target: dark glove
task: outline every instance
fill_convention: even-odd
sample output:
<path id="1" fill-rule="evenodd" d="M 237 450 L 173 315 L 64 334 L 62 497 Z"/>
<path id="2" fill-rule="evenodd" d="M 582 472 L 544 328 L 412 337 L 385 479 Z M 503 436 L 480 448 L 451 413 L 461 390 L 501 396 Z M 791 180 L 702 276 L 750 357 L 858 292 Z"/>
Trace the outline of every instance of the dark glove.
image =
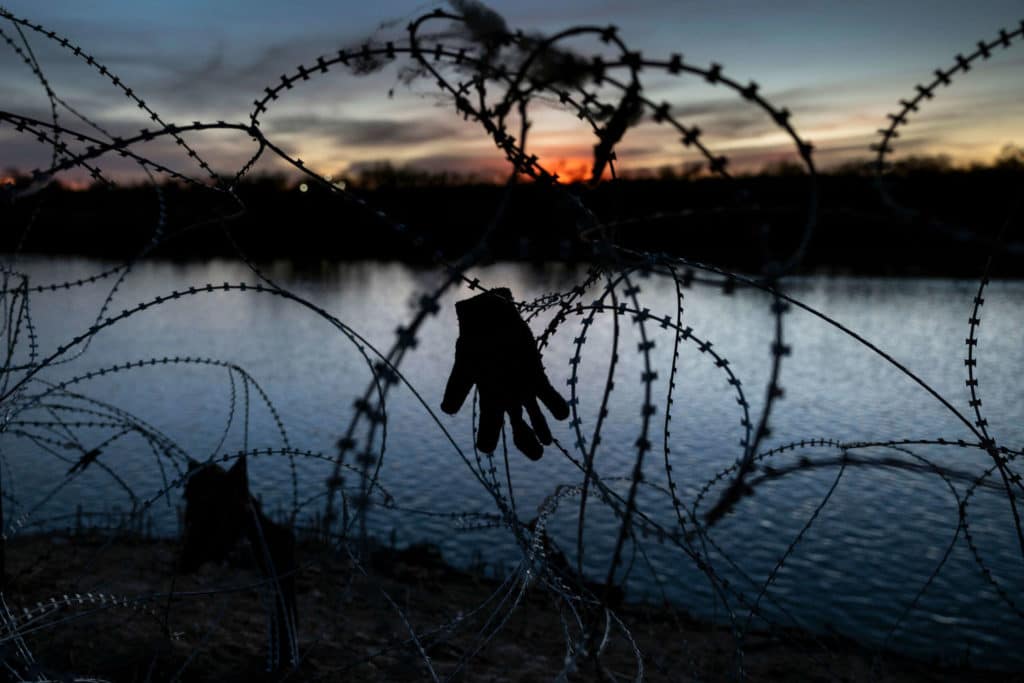
<path id="1" fill-rule="evenodd" d="M 455 361 L 445 391 L 441 407 L 445 413 L 454 414 L 459 410 L 473 385 L 477 384 L 480 400 L 480 413 L 477 447 L 488 454 L 495 450 L 505 414 L 509 414 L 515 446 L 530 459 L 537 460 L 543 455 L 543 445 L 552 444 L 552 435 L 537 402 L 538 397 L 557 420 L 565 420 L 570 413 L 568 405 L 547 379 L 532 332 L 516 310 L 509 289 L 497 288 L 455 304 L 461 333 L 456 343 Z M 522 415 L 523 407 L 529 416 L 533 429 L 526 425 Z"/>

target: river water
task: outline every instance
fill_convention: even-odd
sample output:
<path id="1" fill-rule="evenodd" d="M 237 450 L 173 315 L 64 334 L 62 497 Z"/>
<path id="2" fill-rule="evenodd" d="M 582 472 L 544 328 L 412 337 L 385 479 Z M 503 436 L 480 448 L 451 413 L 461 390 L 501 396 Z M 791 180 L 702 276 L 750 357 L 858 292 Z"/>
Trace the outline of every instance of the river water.
<path id="1" fill-rule="evenodd" d="M 970 485 L 993 463 L 984 450 L 937 444 L 854 448 L 855 461 L 840 469 L 838 448 L 806 446 L 810 439 L 859 442 L 978 439 L 951 409 L 879 355 L 809 312 L 795 309 L 784 316 L 783 398 L 775 404 L 764 450 L 804 439 L 805 445 L 764 461 L 785 474 L 763 482 L 711 531 L 704 545 L 717 572 L 752 601 L 769 575 L 774 577 L 760 604 L 774 622 L 843 634 L 925 655 L 1019 668 L 1022 621 L 1010 603 L 1024 606 L 1024 573 L 1009 500 L 1000 487 Z M 131 315 L 62 355 L 25 387 L 19 406 L 56 384 L 126 362 L 175 356 L 227 361 L 247 371 L 253 383 L 222 366 L 202 363 L 158 364 L 99 374 L 67 386 L 85 399 L 52 392 L 12 417 L 0 442 L 4 458 L 5 515 L 17 525 L 60 526 L 76 511 L 124 510 L 164 488 L 175 467 L 138 433 L 128 433 L 103 446 L 102 464 L 67 479 L 68 461 L 118 433 L 109 424 L 56 426 L 55 421 L 101 422 L 112 406 L 132 413 L 197 459 L 240 449 L 294 447 L 331 456 L 371 375 L 359 348 L 324 317 L 295 301 L 250 290 L 187 295 Z M 471 294 L 465 287 L 447 292 L 436 316 L 428 317 L 400 370 L 413 390 L 400 384 L 387 399 L 386 448 L 379 481 L 401 509 L 371 509 L 370 531 L 398 542 L 432 541 L 455 563 L 510 567 L 522 557 L 507 529 L 469 527 L 459 513 L 496 513 L 494 499 L 475 477 L 470 403 L 454 418 L 438 410 L 458 331 L 452 303 Z M 742 415 L 734 384 L 699 343 L 708 341 L 739 380 L 754 419 L 760 415 L 771 365 L 774 321 L 766 294 L 742 289 L 730 295 L 699 286 L 685 289 L 683 322 L 695 335 L 681 344 L 667 440 L 679 499 L 690 506 L 710 479 L 741 457 Z M 964 358 L 976 281 L 807 277 L 788 281 L 787 293 L 856 331 L 909 369 L 973 424 Z M 276 282 L 340 320 L 382 352 L 414 314 L 419 297 L 440 285 L 441 273 L 397 264 L 361 263 L 326 267 L 314 274 L 279 264 L 266 270 Z M 1024 343 L 1024 282 L 993 282 L 986 292 L 977 348 L 979 392 L 989 432 L 1000 445 L 1019 449 L 1024 441 Z M 624 496 L 636 455 L 644 384 L 638 325 L 627 315 L 619 317 L 618 363 L 595 467 Z M 625 547 L 630 597 L 674 600 L 698 615 L 721 620 L 728 614 L 686 552 L 652 533 Z M 15 363 L 28 359 L 30 328 L 43 358 L 90 328 L 117 279 L 113 275 L 81 287 L 33 293 L 14 354 Z M 665 400 L 672 364 L 673 330 L 651 322 L 654 416 L 637 509 L 667 529 L 677 528 L 664 467 Z M 137 263 L 113 293 L 106 316 L 191 286 L 257 281 L 244 265 L 232 262 L 191 264 Z M 260 456 L 249 460 L 251 487 L 271 512 L 304 501 L 303 514 L 319 512 L 332 464 L 322 459 Z M 515 452 L 497 460 L 502 487 L 510 479 L 517 515 L 527 522 L 556 487 L 581 483 L 579 469 L 550 446 L 541 462 L 531 462 Z M 612 352 L 614 316 L 605 312 L 589 327 L 579 366 L 579 415 L 584 435 L 592 436 Z M 582 283 L 584 269 L 499 263 L 470 273 L 488 287 L 509 286 L 519 300 Z M 596 580 L 605 577 L 620 523 L 597 498 L 590 499 L 585 530 L 584 571 Z M 78 281 L 113 265 L 96 261 L 21 258 L 15 266 L 35 285 Z M 583 318 L 571 314 L 543 356 L 553 384 L 569 393 L 570 362 Z M 659 319 L 677 312 L 676 284 L 665 276 L 637 277 L 641 304 Z M 548 521 L 552 538 L 575 559 L 579 498 L 565 497 Z M 152 508 L 156 531 L 174 534 L 181 490 L 174 489 Z M 568 423 L 552 423 L 554 435 L 575 458 L 577 436 Z M 969 492 L 969 544 L 958 522 L 959 501 Z M 548 324 L 550 311 L 531 323 L 536 335 Z M 716 484 L 701 503 L 707 510 L 722 489 Z M 907 608 L 941 563 L 941 569 L 907 614 Z M 747 611 L 731 601 L 741 623 Z"/>

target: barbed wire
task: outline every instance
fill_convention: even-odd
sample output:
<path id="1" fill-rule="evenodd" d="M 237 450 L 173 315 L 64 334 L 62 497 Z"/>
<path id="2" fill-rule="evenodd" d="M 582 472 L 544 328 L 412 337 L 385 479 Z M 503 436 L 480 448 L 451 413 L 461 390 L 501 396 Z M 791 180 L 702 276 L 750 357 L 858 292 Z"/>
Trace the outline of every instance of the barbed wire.
<path id="1" fill-rule="evenodd" d="M 873 677 L 880 677 L 896 635 L 913 630 L 912 618 L 962 545 L 1007 620 L 1024 618 L 1016 564 L 993 563 L 969 504 L 981 494 L 1004 497 L 1010 513 L 984 523 L 1014 533 L 1024 562 L 1019 455 L 989 423 L 977 370 L 982 313 L 995 259 L 1015 253 L 1021 198 L 1014 198 L 993 236 L 967 231 L 988 252 L 967 320 L 966 407 L 848 324 L 794 296 L 790 284 L 814 239 L 820 201 L 813 145 L 799 134 L 788 109 L 769 102 L 757 82 L 734 79 L 720 64 L 696 65 L 675 54 L 660 60 L 631 49 L 614 26 L 578 25 L 546 37 L 510 30 L 499 15 L 477 3 L 461 0 L 413 19 L 402 37 L 312 57 L 261 90 L 246 121 L 169 122 L 111 69 L 70 39 L 0 7 L 0 38 L 43 89 L 49 106 L 49 121 L 0 109 L 0 130 L 49 148 L 48 164 L 0 187 L 0 203 L 30 208 L 0 272 L 4 361 L 0 375 L 0 659 L 9 680 L 98 680 L 64 672 L 73 660 L 45 659 L 97 623 L 124 636 L 116 611 L 129 610 L 151 617 L 151 638 L 128 657 L 148 659 L 146 679 L 216 678 L 211 652 L 234 662 L 239 646 L 226 642 L 246 592 L 259 592 L 266 628 L 264 666 L 278 679 L 313 677 L 316 670 L 344 675 L 404 653 L 377 671 L 381 679 L 457 680 L 488 666 L 481 655 L 535 607 L 552 619 L 551 634 L 563 641 L 543 676 L 566 682 L 591 671 L 600 681 L 759 676 L 750 644 L 765 631 L 823 676 L 840 677 L 832 641 L 807 621 L 778 581 L 811 533 L 830 525 L 834 497 L 858 471 L 939 479 L 955 503 L 955 526 L 925 578 L 877 609 L 890 617 L 878 642 L 868 643 Z M 573 479 L 546 482 L 551 492 L 518 492 L 503 431 L 499 453 L 468 452 L 434 409 L 436 389 L 417 386 L 401 368 L 417 364 L 416 349 L 453 291 L 488 292 L 502 286 L 484 275 L 518 185 L 525 178 L 568 210 L 590 266 L 566 287 L 514 303 L 550 362 L 566 348 L 571 439 L 551 442 Z M 358 76 L 400 63 L 407 80 L 429 80 L 453 115 L 478 125 L 509 162 L 508 178 L 473 247 L 453 259 L 423 227 L 393 218 L 366 193 L 317 173 L 264 130 L 272 108 L 330 73 Z M 278 282 L 238 243 L 233 226 L 248 210 L 239 189 L 267 155 L 412 248 L 436 269 L 436 285 L 413 298 L 413 311 L 387 346 L 379 348 L 322 302 Z M 257 379 L 266 370 L 203 354 L 92 363 L 97 335 L 152 319 L 167 305 L 223 296 L 266 295 L 332 326 L 370 375 L 362 389 L 346 380 L 353 398 L 333 454 L 302 447 L 279 400 Z M 802 364 L 789 313 L 805 312 L 899 374 L 943 411 L 960 435 L 853 440 L 837 435 L 770 444 L 787 369 Z M 128 259 L 90 274 L 41 282 L 19 258 L 55 180 L 70 171 L 86 173 L 101 188 L 119 186 L 102 168 L 114 156 L 135 163 L 155 190 L 155 220 Z M 692 78 L 728 91 L 785 135 L 802 167 L 803 219 L 791 223 L 759 207 L 699 129 L 644 93 L 649 73 L 674 79 Z M 226 570 L 198 590 L 184 590 L 179 545 L 153 530 L 155 508 L 185 496 L 185 544 L 197 532 L 195 481 L 245 471 L 246 463 L 286 458 L 291 501 L 274 516 L 244 487 L 244 521 L 213 538 L 229 546 L 246 536 L 254 557 L 242 579 Z M 733 205 L 665 212 L 632 206 L 612 217 L 593 207 L 585 189 L 619 176 L 615 148 L 640 121 L 651 121 L 700 157 L 703 171 L 738 189 Z M 512 569 L 483 592 L 453 591 L 461 602 L 430 612 L 432 588 L 400 600 L 391 579 L 405 552 L 379 538 L 377 519 L 429 519 L 464 534 L 485 533 L 516 553 Z M 212 449 L 198 454 L 140 415 L 140 406 L 120 406 L 92 391 L 99 378 L 178 373 L 187 366 L 227 373 L 225 416 Z M 395 458 L 384 459 L 396 429 L 388 402 L 397 390 L 411 394 L 423 420 L 416 430 L 435 430 L 483 494 L 475 508 L 407 503 L 383 481 Z M 652 637 L 623 598 L 635 566 L 646 567 L 667 604 L 660 557 L 705 580 L 729 642 L 727 661 L 701 662 L 676 619 L 676 632 Z M 764 218 L 755 273 L 628 245 L 616 236 L 671 219 L 681 230 L 688 220 L 713 211 Z M 764 304 L 770 314 L 761 402 L 718 341 L 697 330 L 683 304 L 686 291 L 697 286 L 724 298 L 741 291 Z M 134 292 L 136 265 L 184 233 L 217 230 L 256 280 L 194 284 L 153 296 Z M 119 136 L 60 96 L 31 47 L 40 38 L 86 65 L 152 122 L 136 134 Z M 879 197 L 897 220 L 922 217 L 896 200 L 887 185 L 898 130 L 944 87 L 1024 37 L 1024 22 L 962 56 L 900 103 L 872 149 Z M 708 386 L 684 385 L 683 354 L 693 347 L 738 405 L 741 437 L 729 453 L 694 453 L 675 446 L 687 410 L 713 398 Z M 562 182 L 528 146 L 532 106 L 544 104 L 574 114 L 596 139 L 590 182 L 582 189 Z M 757 522 L 752 500 L 779 485 L 814 502 L 763 572 L 741 558 L 722 537 Z M 326 656 L 322 623 L 306 628 L 305 616 L 332 601 L 336 618 L 353 605 L 357 585 L 380 620 L 395 619 L 395 634 L 364 648 L 335 643 Z M 105 292 L 89 324 L 41 337 L 33 302 L 44 296 L 69 296 L 102 284 Z M 120 590 L 65 590 L 66 586 L 111 581 L 94 567 L 125 542 L 144 544 L 153 556 L 175 558 Z M 127 496 L 130 510 L 54 513 L 54 501 L 98 471 Z M 233 172 L 216 172 L 184 136 L 213 131 L 243 133 L 256 148 Z M 143 487 L 105 452 L 137 436 L 151 453 L 161 484 Z M 89 546 L 89 566 L 65 566 L 35 540 L 74 519 L 70 544 Z M 214 203 L 195 221 L 174 220 L 162 182 L 179 183 Z M 183 151 L 196 172 L 149 159 L 139 147 L 165 138 Z M 13 460 L 49 471 L 46 491 L 13 486 Z M 172 626 L 182 613 L 207 625 L 194 645 Z M 29 569 L 6 571 L 29 554 L 51 581 L 32 583 Z M 651 290 L 670 287 L 671 308 L 652 311 Z M 571 515 L 574 542 L 557 543 L 559 516 Z M 227 518 L 233 495 L 224 488 L 209 505 Z M 660 657 L 678 648 L 686 650 L 686 674 Z M 88 662 L 80 668 L 117 678 L 127 670 Z M 574 47 L 580 39 L 597 39 L 602 51 L 588 56 Z M 928 216 L 929 227 L 948 234 L 965 230 Z M 470 435 L 475 443 L 479 409 L 474 395 Z M 1004 634 L 1005 662 L 1021 666 Z M 290 544 L 297 561 L 282 564 L 282 544 Z M 127 293 L 136 303 L 117 312 L 115 302 Z M 588 367 L 600 353 L 607 371 Z M 534 515 L 525 500 L 540 495 Z M 671 336 L 667 356 L 658 335 Z M 240 656 L 260 659 L 248 644 Z"/>

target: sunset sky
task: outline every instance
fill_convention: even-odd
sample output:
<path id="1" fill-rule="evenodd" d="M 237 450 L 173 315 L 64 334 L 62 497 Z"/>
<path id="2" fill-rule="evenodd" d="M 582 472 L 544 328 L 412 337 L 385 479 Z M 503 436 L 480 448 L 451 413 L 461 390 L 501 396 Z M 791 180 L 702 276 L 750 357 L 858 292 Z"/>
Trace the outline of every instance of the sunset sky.
<path id="1" fill-rule="evenodd" d="M 944 1 L 727 0 L 690 2 L 506 0 L 489 4 L 514 28 L 547 34 L 575 24 L 618 25 L 623 40 L 646 56 L 663 59 L 677 51 L 694 64 L 721 63 L 726 73 L 742 82 L 756 80 L 769 100 L 792 111 L 794 126 L 815 145 L 817 162 L 823 168 L 851 158 L 863 158 L 889 113 L 938 67 L 948 68 L 957 53 L 972 53 L 977 42 L 1019 27 L 1024 11 L 1017 0 Z M 111 69 L 171 123 L 205 120 L 247 121 L 253 99 L 300 64 L 313 64 L 318 55 L 360 45 L 367 37 L 402 40 L 406 22 L 437 4 L 383 0 L 372 2 L 177 1 L 169 2 L 50 0 L 8 0 L 5 8 L 70 38 Z M 268 137 L 321 173 L 342 174 L 382 161 L 434 170 L 501 172 L 506 164 L 479 126 L 458 120 L 428 80 L 402 84 L 393 67 L 366 78 L 338 72 L 295 86 L 260 120 Z M 898 155 L 946 153 L 958 162 L 992 159 L 1006 143 L 1023 144 L 1024 41 L 1019 39 L 944 90 L 915 116 L 898 141 Z M 706 130 L 706 142 L 742 170 L 755 170 L 772 161 L 796 159 L 790 143 L 761 111 L 751 107 L 730 91 L 691 77 L 644 71 L 645 90 L 652 99 L 668 101 L 681 122 Z M 24 33 L 54 91 L 79 112 L 118 135 L 152 125 L 136 106 L 74 56 L 36 33 Z M 551 170 L 571 176 L 588 166 L 595 138 L 576 118 L 553 107 L 535 108 L 529 148 Z M 668 129 L 646 121 L 628 134 L 617 151 L 623 166 L 636 169 L 683 164 L 697 160 Z M 0 43 L 0 109 L 48 120 L 50 112 L 44 89 L 7 42 Z M 220 132 L 191 135 L 188 139 L 217 170 L 234 171 L 255 149 L 247 135 Z M 0 168 L 29 169 L 48 166 L 49 148 L 0 125 Z M 192 175 L 201 174 L 171 143 L 155 142 L 136 150 Z M 111 159 L 102 166 L 114 177 L 128 180 L 141 174 L 125 160 Z M 86 125 L 62 108 L 60 122 L 87 131 Z M 601 48 L 597 40 L 570 44 L 584 55 Z M 15 25 L 0 19 L 5 36 L 22 46 Z M 259 170 L 281 169 L 281 162 L 268 158 Z"/>

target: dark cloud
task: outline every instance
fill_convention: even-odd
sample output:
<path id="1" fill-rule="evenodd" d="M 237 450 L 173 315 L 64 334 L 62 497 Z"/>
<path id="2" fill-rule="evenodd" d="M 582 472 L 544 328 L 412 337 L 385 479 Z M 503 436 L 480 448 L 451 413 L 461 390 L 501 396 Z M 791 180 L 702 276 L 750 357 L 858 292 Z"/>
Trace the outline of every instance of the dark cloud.
<path id="1" fill-rule="evenodd" d="M 268 134 L 313 135 L 328 137 L 338 144 L 358 146 L 390 146 L 406 144 L 416 144 L 444 139 L 467 137 L 470 131 L 450 124 L 441 119 L 421 118 L 404 120 L 396 119 L 367 119 L 340 117 L 325 117 L 313 115 L 293 115 L 276 117 L 265 123 Z"/>
<path id="2" fill-rule="evenodd" d="M 737 97 L 713 99 L 677 106 L 673 105 L 670 111 L 674 118 L 683 125 L 691 127 L 697 124 L 706 134 L 718 137 L 752 136 L 776 130 L 777 125 L 764 109 Z"/>
<path id="3" fill-rule="evenodd" d="M 403 164 L 404 167 L 433 173 L 448 172 L 470 175 L 474 174 L 482 176 L 498 176 L 511 170 L 508 162 L 496 153 L 492 158 L 469 155 L 443 154 L 427 155 L 414 158 Z M 357 174 L 364 170 L 372 170 L 390 162 L 384 160 L 355 162 L 347 170 Z"/>
<path id="4" fill-rule="evenodd" d="M 778 125 L 762 111 L 752 111 L 720 116 L 705 122 L 705 129 L 708 133 L 718 136 L 731 138 L 736 137 L 757 136 L 774 130 Z"/>
<path id="5" fill-rule="evenodd" d="M 631 157 L 643 157 L 663 154 L 671 148 L 671 139 L 667 145 L 657 144 L 628 144 L 628 138 L 621 144 L 615 147 L 616 153 L 620 160 L 627 160 Z"/>
<path id="6" fill-rule="evenodd" d="M 105 65 L 127 85 L 158 108 L 167 108 L 169 116 L 176 112 L 186 112 L 194 118 L 204 116 L 203 112 L 217 111 L 217 118 L 242 114 L 250 110 L 253 99 L 263 96 L 265 87 L 279 85 L 281 74 L 293 74 L 299 64 L 314 64 L 319 55 L 333 56 L 342 47 L 353 48 L 354 44 L 339 43 L 337 36 L 305 36 L 240 46 L 223 39 L 216 39 L 171 51 L 164 48 L 120 44 L 111 48 L 101 47 L 93 50 L 98 63 Z M 72 53 L 49 43 L 44 65 L 50 78 L 56 81 L 59 91 L 80 90 L 83 83 L 94 92 L 108 94 L 112 102 L 118 95 L 103 78 Z M 362 96 L 373 90 L 382 98 L 395 79 L 385 75 L 375 79 L 354 79 L 350 70 L 344 86 L 330 89 L 296 86 L 292 97 L 306 101 L 333 95 Z M 0 62 L 0 71 L 8 82 L 36 85 L 34 75 L 20 64 Z M 316 80 L 322 82 L 333 79 L 332 87 L 345 70 L 337 65 L 327 77 L 317 74 Z M 75 79 L 60 79 L 69 74 L 78 74 Z"/>

